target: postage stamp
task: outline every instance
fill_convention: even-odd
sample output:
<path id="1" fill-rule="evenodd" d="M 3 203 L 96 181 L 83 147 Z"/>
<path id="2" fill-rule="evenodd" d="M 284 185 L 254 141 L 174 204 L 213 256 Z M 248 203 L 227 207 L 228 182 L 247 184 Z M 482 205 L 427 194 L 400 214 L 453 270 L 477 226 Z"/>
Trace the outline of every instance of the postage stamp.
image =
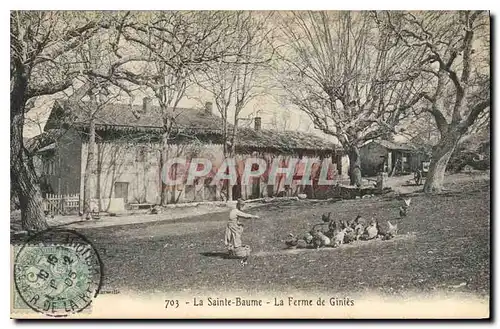
<path id="1" fill-rule="evenodd" d="M 18 248 L 14 263 L 14 278 L 16 294 L 26 306 L 37 312 L 53 317 L 63 317 L 83 311 L 90 307 L 93 300 L 99 292 L 102 280 L 103 270 L 101 260 L 95 248 L 82 234 L 69 230 L 52 229 L 40 233 L 32 237 Z M 18 299 L 15 307 L 21 304 Z"/>

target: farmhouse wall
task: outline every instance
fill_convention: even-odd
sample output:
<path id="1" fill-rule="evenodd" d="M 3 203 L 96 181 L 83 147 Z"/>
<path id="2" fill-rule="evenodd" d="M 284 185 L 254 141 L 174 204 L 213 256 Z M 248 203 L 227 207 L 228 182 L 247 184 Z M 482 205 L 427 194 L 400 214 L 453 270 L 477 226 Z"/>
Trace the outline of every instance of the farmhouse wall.
<path id="1" fill-rule="evenodd" d="M 156 143 L 147 144 L 121 143 L 97 143 L 95 150 L 96 161 L 98 165 L 91 177 L 90 181 L 91 199 L 104 199 L 100 208 L 104 211 L 109 199 L 118 197 L 115 189 L 118 182 L 128 186 L 126 203 L 142 203 L 159 204 L 161 199 L 161 178 L 160 145 Z M 169 151 L 169 157 L 184 157 L 188 159 L 195 157 L 205 157 L 216 163 L 221 163 L 223 158 L 222 153 L 222 146 L 214 144 L 200 145 L 183 144 L 185 145 L 171 145 Z M 216 188 L 207 188 L 204 194 L 200 190 L 203 182 L 199 182 L 197 189 L 189 190 L 182 184 L 176 186 L 166 187 L 170 201 L 184 202 L 216 199 Z M 88 144 L 84 143 L 82 149 L 82 156 L 81 177 L 82 181 L 85 174 L 88 148 Z M 177 177 L 186 174 L 183 168 L 178 166 Z M 83 195 L 83 183 L 80 194 Z"/>
<path id="2" fill-rule="evenodd" d="M 91 199 L 101 199 L 101 210 L 105 211 L 110 199 L 119 197 L 116 190 L 117 183 L 122 183 L 121 189 L 125 185 L 127 189 L 127 199 L 124 203 L 142 203 L 159 204 L 161 199 L 160 144 L 142 144 L 106 142 L 107 143 L 97 143 L 95 151 L 96 160 L 98 165 L 90 179 Z M 188 162 L 195 157 L 207 159 L 212 163 L 213 167 L 210 173 L 192 185 L 178 184 L 174 186 L 166 186 L 169 203 L 174 203 L 219 200 L 228 198 L 221 182 L 216 186 L 209 185 L 224 159 L 222 145 L 214 144 L 183 144 L 170 146 L 169 153 L 170 158 L 176 157 L 185 158 Z M 233 189 L 233 197 L 247 199 L 271 196 L 290 196 L 305 193 L 310 197 L 314 197 L 315 189 L 322 189 L 317 184 L 313 187 L 300 184 L 302 178 L 301 169 L 297 165 L 294 180 L 291 185 L 286 185 L 285 175 L 278 175 L 273 185 L 268 184 L 268 173 L 263 174 L 260 178 L 254 178 L 252 184 L 246 185 L 241 183 L 246 158 L 257 157 L 265 159 L 268 164 L 268 172 L 271 167 L 271 163 L 276 159 L 281 162 L 281 166 L 285 166 L 291 158 L 298 158 L 298 155 L 278 155 L 271 153 L 236 154 L 238 180 L 237 184 Z M 338 159 L 329 158 L 328 179 L 341 180 L 346 178 L 338 172 Z M 189 162 L 184 166 L 176 166 L 170 173 L 172 179 L 181 178 L 186 178 Z M 83 143 L 81 154 L 81 181 L 85 175 L 88 143 Z M 321 169 L 320 165 L 314 165 L 312 175 L 317 180 Z M 343 156 L 340 160 L 343 170 L 349 166 Z M 322 161 L 320 157 L 311 157 L 311 159 Z M 83 183 L 80 192 L 83 196 Z"/>
<path id="3" fill-rule="evenodd" d="M 82 144 L 81 139 L 77 131 L 73 129 L 68 129 L 57 141 L 54 153 L 47 152 L 47 155 L 41 156 L 42 162 L 44 184 L 48 185 L 47 189 L 49 193 L 66 195 L 67 194 L 76 194 L 80 192 L 80 176 L 81 152 Z"/>

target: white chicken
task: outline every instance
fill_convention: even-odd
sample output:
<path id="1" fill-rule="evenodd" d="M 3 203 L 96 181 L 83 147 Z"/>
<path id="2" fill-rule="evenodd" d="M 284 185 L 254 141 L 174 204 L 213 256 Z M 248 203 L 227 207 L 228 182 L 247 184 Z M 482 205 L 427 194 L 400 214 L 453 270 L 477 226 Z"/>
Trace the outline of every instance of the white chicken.
<path id="1" fill-rule="evenodd" d="M 385 234 L 384 239 L 384 240 L 388 240 L 394 238 L 397 233 L 398 227 L 398 225 L 397 224 L 393 225 L 390 221 L 387 221 L 388 227 L 387 233 Z"/>
<path id="2" fill-rule="evenodd" d="M 313 246 L 317 249 L 327 246 L 331 244 L 331 240 L 322 232 L 320 231 L 316 231 L 313 237 Z"/>
<path id="3" fill-rule="evenodd" d="M 388 219 L 385 223 L 379 223 L 377 222 L 378 235 L 384 240 L 389 240 L 393 238 L 394 238 L 397 233 L 397 224 L 393 225 Z"/>
<path id="4" fill-rule="evenodd" d="M 378 234 L 377 221 L 372 219 L 369 226 L 366 227 L 364 232 L 362 236 L 361 237 L 362 240 L 370 240 L 376 238 Z"/>
<path id="5" fill-rule="evenodd" d="M 335 234 L 333 243 L 333 247 L 338 247 L 343 243 L 347 229 L 348 228 L 345 228 L 339 231 Z"/>

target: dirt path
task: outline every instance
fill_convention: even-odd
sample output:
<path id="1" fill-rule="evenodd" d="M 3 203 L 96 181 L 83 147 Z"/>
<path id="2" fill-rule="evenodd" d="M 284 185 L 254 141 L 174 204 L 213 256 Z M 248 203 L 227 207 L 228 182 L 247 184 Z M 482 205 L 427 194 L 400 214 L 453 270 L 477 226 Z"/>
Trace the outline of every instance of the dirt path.
<path id="1" fill-rule="evenodd" d="M 50 227 L 62 227 L 75 229 L 86 228 L 96 228 L 146 223 L 168 221 L 174 221 L 180 219 L 199 216 L 205 214 L 215 214 L 229 211 L 226 207 L 216 205 L 212 206 L 208 205 L 201 205 L 203 206 L 166 209 L 160 214 L 156 215 L 146 213 L 146 211 L 140 213 L 120 215 L 115 216 L 103 215 L 98 219 L 88 220 L 82 219 L 82 217 L 76 215 L 72 216 L 56 216 L 47 220 Z M 20 214 L 18 215 L 19 219 L 12 221 L 12 213 L 11 215 L 11 231 L 20 231 Z"/>

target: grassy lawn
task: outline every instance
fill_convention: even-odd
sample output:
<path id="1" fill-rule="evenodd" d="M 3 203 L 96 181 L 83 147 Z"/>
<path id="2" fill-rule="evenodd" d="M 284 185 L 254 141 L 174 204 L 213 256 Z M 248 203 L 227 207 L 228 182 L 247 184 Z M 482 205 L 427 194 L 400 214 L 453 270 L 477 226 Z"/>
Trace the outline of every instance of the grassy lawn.
<path id="1" fill-rule="evenodd" d="M 319 291 L 356 293 L 371 292 L 402 295 L 409 292 L 426 292 L 441 291 L 473 293 L 484 297 L 489 295 L 490 207 L 489 180 L 482 179 L 448 185 L 454 190 L 463 191 L 431 197 L 420 195 L 413 197 L 411 212 L 403 220 L 397 219 L 399 202 L 395 200 L 376 198 L 329 203 L 290 202 L 277 205 L 266 205 L 248 211 L 260 215 L 260 219 L 245 220 L 244 243 L 252 247 L 254 254 L 246 267 L 241 267 L 238 261 L 204 254 L 224 251 L 223 238 L 227 213 L 219 213 L 181 219 L 173 221 L 126 225 L 81 230 L 94 242 L 101 254 L 105 266 L 105 280 L 103 289 L 118 289 L 144 292 L 195 291 L 209 290 L 214 291 Z M 320 221 L 321 213 L 330 212 L 340 219 L 354 218 L 357 214 L 398 223 L 400 235 L 392 241 L 359 242 L 335 249 L 319 250 L 284 251 L 283 240 L 289 232 L 301 234 Z"/>

